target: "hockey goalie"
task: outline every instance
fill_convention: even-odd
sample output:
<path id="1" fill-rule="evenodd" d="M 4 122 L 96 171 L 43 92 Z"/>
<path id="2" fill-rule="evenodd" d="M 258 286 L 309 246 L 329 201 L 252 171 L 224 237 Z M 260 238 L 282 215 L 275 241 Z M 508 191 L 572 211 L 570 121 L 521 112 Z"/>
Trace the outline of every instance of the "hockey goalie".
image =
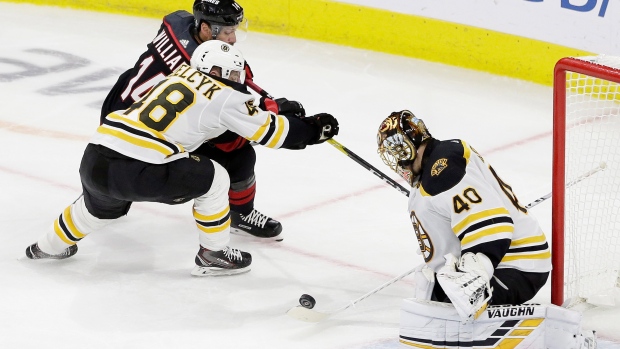
<path id="1" fill-rule="evenodd" d="M 422 120 L 407 110 L 391 113 L 382 123 L 377 134 L 378 152 L 384 163 L 406 180 L 412 189 L 409 196 L 408 211 L 425 263 L 414 273 L 415 291 L 414 298 L 404 300 L 402 309 L 400 341 L 409 347 L 426 348 L 563 348 L 595 348 L 595 338 L 591 332 L 581 334 L 581 313 L 550 305 L 526 305 L 546 283 L 551 269 L 551 253 L 545 236 L 539 224 L 518 201 L 510 186 L 500 178 L 495 170 L 465 141 L 458 139 L 441 141 L 433 138 Z"/>

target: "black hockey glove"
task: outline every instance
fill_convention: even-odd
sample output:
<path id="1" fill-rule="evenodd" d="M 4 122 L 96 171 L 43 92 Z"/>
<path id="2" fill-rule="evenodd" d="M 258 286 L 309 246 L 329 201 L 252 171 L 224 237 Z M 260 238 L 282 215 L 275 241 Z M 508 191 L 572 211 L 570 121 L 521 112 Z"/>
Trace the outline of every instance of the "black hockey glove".
<path id="1" fill-rule="evenodd" d="M 308 145 L 319 144 L 337 135 L 339 131 L 339 125 L 337 119 L 330 114 L 325 113 L 321 113 L 313 116 L 303 118 L 302 120 L 307 123 L 316 127 L 317 129 L 317 135 L 311 139 L 308 143 Z"/>
<path id="2" fill-rule="evenodd" d="M 259 103 L 259 107 L 263 110 L 268 110 L 280 115 L 283 115 L 291 117 L 303 118 L 306 114 L 303 105 L 299 102 L 295 101 L 291 101 L 285 98 L 278 98 L 274 100 L 270 99 L 271 98 L 262 97 Z"/>

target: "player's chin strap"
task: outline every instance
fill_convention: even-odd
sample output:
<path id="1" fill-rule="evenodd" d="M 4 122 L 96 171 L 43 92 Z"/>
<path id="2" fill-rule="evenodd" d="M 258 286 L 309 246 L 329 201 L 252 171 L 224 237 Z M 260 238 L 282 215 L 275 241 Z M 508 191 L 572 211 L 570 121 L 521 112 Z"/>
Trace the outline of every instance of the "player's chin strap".
<path id="1" fill-rule="evenodd" d="M 334 139 L 333 138 L 326 141 L 344 154 L 385 182 L 406 196 L 409 196 L 409 190 L 408 190 L 390 177 L 385 174 L 372 165 L 356 154 Z M 257 85 L 250 79 L 246 79 L 245 84 L 263 97 L 274 99 L 274 97 Z"/>

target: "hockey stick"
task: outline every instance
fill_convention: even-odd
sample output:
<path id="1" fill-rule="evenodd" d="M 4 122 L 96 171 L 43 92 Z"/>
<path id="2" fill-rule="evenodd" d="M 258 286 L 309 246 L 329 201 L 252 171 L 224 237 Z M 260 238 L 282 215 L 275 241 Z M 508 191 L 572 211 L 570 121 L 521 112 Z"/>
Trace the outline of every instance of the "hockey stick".
<path id="1" fill-rule="evenodd" d="M 603 160 L 599 165 L 599 166 L 585 173 L 573 180 L 568 182 L 564 187 L 568 188 L 578 183 L 596 173 L 606 168 L 606 164 Z M 552 192 L 549 193 L 537 199 L 525 206 L 526 209 L 529 209 L 539 204 L 548 199 L 552 196 Z"/>
<path id="2" fill-rule="evenodd" d="M 245 82 L 245 84 L 253 90 L 258 93 L 263 97 L 272 99 L 276 99 L 274 97 L 253 82 L 254 81 L 250 79 L 246 79 Z"/>
<path id="3" fill-rule="evenodd" d="M 333 146 L 341 152 L 378 177 L 386 183 L 394 188 L 406 196 L 410 195 L 408 190 L 404 187 L 382 172 L 359 156 L 334 139 L 333 138 L 326 141 Z M 267 92 L 258 86 L 251 80 L 246 80 L 246 85 L 264 97 L 273 99 L 273 97 Z"/>
<path id="4" fill-rule="evenodd" d="M 351 151 L 333 138 L 326 141 L 330 144 L 363 167 L 400 192 L 406 196 L 409 196 L 409 190 L 408 190 L 398 183 L 379 170 Z"/>
<path id="5" fill-rule="evenodd" d="M 322 311 L 306 308 L 300 305 L 292 308 L 287 312 L 287 315 L 298 320 L 308 322 L 319 322 L 333 315 L 341 312 L 354 306 L 358 303 L 374 294 L 404 278 L 414 272 L 419 267 L 415 267 L 381 285 L 361 296 L 351 301 L 346 305 L 335 309 Z"/>

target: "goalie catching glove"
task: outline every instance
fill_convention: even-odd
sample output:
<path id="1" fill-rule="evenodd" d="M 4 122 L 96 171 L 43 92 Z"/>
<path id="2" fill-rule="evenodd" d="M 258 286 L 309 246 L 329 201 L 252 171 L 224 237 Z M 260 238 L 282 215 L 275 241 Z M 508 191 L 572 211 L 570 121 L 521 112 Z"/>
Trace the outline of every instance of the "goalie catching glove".
<path id="1" fill-rule="evenodd" d="M 490 280 L 493 274 L 494 269 L 491 261 L 483 253 L 465 253 L 459 260 L 454 256 L 450 254 L 446 255 L 446 265 L 437 272 L 437 280 L 463 320 L 467 320 L 471 318 L 476 319 L 487 307 L 491 298 L 492 290 L 490 286 Z"/>
<path id="2" fill-rule="evenodd" d="M 291 101 L 285 98 L 278 98 L 274 100 L 270 98 L 262 97 L 259 103 L 259 108 L 273 112 L 279 115 L 283 115 L 292 117 L 301 118 L 305 117 L 306 114 L 303 105 L 299 102 L 295 101 Z"/>
<path id="3" fill-rule="evenodd" d="M 316 127 L 317 131 L 316 136 L 311 139 L 308 143 L 308 145 L 318 144 L 322 143 L 327 140 L 332 138 L 338 134 L 339 130 L 339 126 L 338 122 L 335 117 L 330 114 L 325 113 L 321 113 L 313 116 L 302 118 L 301 120 L 311 125 Z"/>

